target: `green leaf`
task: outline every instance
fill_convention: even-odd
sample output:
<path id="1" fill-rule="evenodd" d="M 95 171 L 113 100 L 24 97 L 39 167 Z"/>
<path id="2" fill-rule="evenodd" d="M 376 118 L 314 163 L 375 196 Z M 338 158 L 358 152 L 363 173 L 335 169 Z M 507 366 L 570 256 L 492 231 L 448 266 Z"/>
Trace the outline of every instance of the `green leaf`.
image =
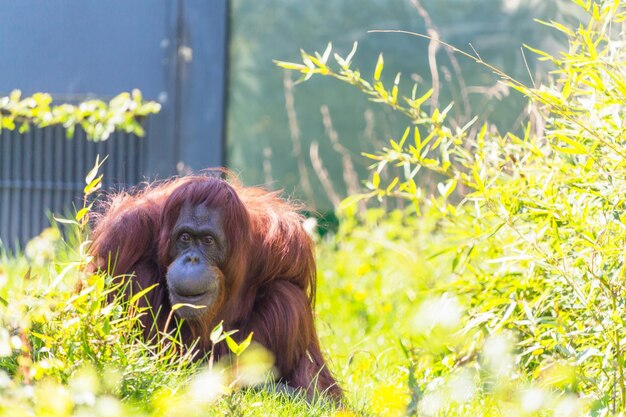
<path id="1" fill-rule="evenodd" d="M 80 222 L 84 217 L 86 215 L 90 212 L 93 207 L 94 203 L 92 201 L 92 203 L 87 206 L 88 207 L 84 207 L 75 215 L 76 220 Z"/>
<path id="2" fill-rule="evenodd" d="M 380 175 L 376 170 L 373 174 L 372 183 L 374 188 L 376 189 L 379 187 L 380 181 Z"/>
<path id="3" fill-rule="evenodd" d="M 206 307 L 207 306 L 201 305 L 197 305 L 185 303 L 177 303 L 172 306 L 172 311 L 175 311 L 181 308 L 186 307 L 196 309 L 202 309 Z M 159 284 L 155 284 L 151 287 L 158 285 Z"/>
<path id="4" fill-rule="evenodd" d="M 421 150 L 422 146 L 421 141 L 421 134 L 418 126 L 415 126 L 414 129 L 414 139 L 415 147 L 418 151 Z"/>
<path id="5" fill-rule="evenodd" d="M 386 189 L 386 193 L 390 193 L 395 187 L 398 183 L 399 181 L 399 177 L 395 177 Z"/>
<path id="6" fill-rule="evenodd" d="M 99 160 L 100 156 L 98 154 L 94 165 L 85 178 L 85 182 L 86 184 L 90 184 L 96 177 L 99 169 L 104 161 L 101 163 Z"/>
<path id="7" fill-rule="evenodd" d="M 101 182 L 103 175 L 100 175 L 100 176 L 92 181 L 84 188 L 83 192 L 85 195 L 89 195 L 101 188 L 102 185 Z"/>
<path id="8" fill-rule="evenodd" d="M 210 335 L 210 340 L 215 344 L 222 340 L 223 340 L 223 321 L 219 321 L 221 322 L 216 326 L 214 328 L 211 332 Z"/>
<path id="9" fill-rule="evenodd" d="M 437 188 L 440 193 L 444 198 L 448 198 L 452 192 L 453 192 L 456 187 L 457 183 L 457 179 L 453 179 L 449 180 L 445 183 L 439 183 L 437 184 Z"/>
<path id="10" fill-rule="evenodd" d="M 357 50 L 358 44 L 358 43 L 356 40 L 353 44 L 353 46 L 350 52 L 346 58 L 345 60 L 348 66 L 350 65 L 353 57 Z"/>
<path id="11" fill-rule="evenodd" d="M 158 286 L 159 285 L 158 283 L 150 286 L 140 291 L 136 294 L 129 300 L 129 305 L 133 305 L 142 297 L 154 288 Z M 171 310 L 175 310 L 173 306 Z"/>
<path id="12" fill-rule="evenodd" d="M 67 126 L 66 131 L 66 135 L 68 139 L 72 139 L 74 137 L 75 133 L 75 128 L 76 126 L 72 124 L 73 125 Z"/>
<path id="13" fill-rule="evenodd" d="M 401 148 L 403 147 L 405 142 L 409 135 L 410 131 L 410 127 L 407 127 L 399 144 L 400 149 Z"/>
<path id="14" fill-rule="evenodd" d="M 225 339 L 230 350 L 238 356 L 237 351 L 238 353 L 239 348 L 239 344 L 237 344 L 237 342 L 228 335 L 227 336 L 226 334 Z"/>
<path id="15" fill-rule="evenodd" d="M 53 216 L 54 221 L 55 221 L 62 224 L 78 225 L 78 222 L 74 220 L 62 218 L 57 217 Z"/>
<path id="16" fill-rule="evenodd" d="M 534 53 L 544 58 L 552 59 L 552 55 L 548 53 L 538 49 L 532 47 L 526 44 L 523 44 L 524 47 Z"/>
<path id="17" fill-rule="evenodd" d="M 280 67 L 285 69 L 292 70 L 302 71 L 307 69 L 306 65 L 294 63 L 282 61 L 274 60 L 274 64 Z"/>
<path id="18" fill-rule="evenodd" d="M 247 338 L 239 344 L 228 334 L 226 335 L 225 339 L 229 348 L 236 356 L 240 356 L 249 346 L 252 340 L 253 332 L 251 332 Z"/>
<path id="19" fill-rule="evenodd" d="M 374 74 L 374 79 L 375 81 L 379 81 L 384 65 L 383 55 L 384 54 L 380 53 L 378 59 L 375 69 Z"/>
<path id="20" fill-rule="evenodd" d="M 338 207 L 339 212 L 340 211 L 344 211 L 348 208 L 355 205 L 357 203 L 362 200 L 370 198 L 375 195 L 377 194 L 374 190 L 373 192 L 365 194 L 354 194 L 349 196 L 343 200 L 341 202 Z"/>
<path id="21" fill-rule="evenodd" d="M 427 100 L 432 96 L 434 90 L 431 87 L 425 94 L 418 98 L 413 101 L 412 107 L 417 108 L 418 108 Z"/>
<path id="22" fill-rule="evenodd" d="M 110 321 L 108 317 L 105 317 L 102 330 L 104 331 L 102 332 L 106 335 L 110 334 L 111 330 L 111 326 Z"/>
<path id="23" fill-rule="evenodd" d="M 248 336 L 239 346 L 239 354 L 243 353 L 249 346 L 251 343 L 253 336 L 253 332 L 251 332 Z"/>
<path id="24" fill-rule="evenodd" d="M 332 50 L 332 44 L 333 43 L 329 42 L 321 58 L 321 62 L 324 64 L 326 64 Z"/>
<path id="25" fill-rule="evenodd" d="M 585 154 L 589 153 L 588 149 L 585 146 L 563 134 L 555 133 L 554 136 L 559 140 L 571 146 L 568 148 L 564 148 L 556 147 L 556 149 L 562 152 L 574 154 Z"/>
<path id="26" fill-rule="evenodd" d="M 91 205 L 88 207 L 84 207 L 77 212 L 75 216 L 75 219 L 79 222 L 83 219 L 86 214 L 90 211 Z"/>

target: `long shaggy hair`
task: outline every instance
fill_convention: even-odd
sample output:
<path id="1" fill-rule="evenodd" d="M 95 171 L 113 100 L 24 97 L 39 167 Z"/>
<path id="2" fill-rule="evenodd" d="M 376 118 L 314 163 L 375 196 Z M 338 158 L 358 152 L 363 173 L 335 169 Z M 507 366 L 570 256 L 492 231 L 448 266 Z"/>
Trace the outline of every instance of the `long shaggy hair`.
<path id="1" fill-rule="evenodd" d="M 277 194 L 257 188 L 250 188 L 213 176 L 188 176 L 149 186 L 135 193 L 120 193 L 112 196 L 95 221 L 90 252 L 94 257 L 94 266 L 122 279 L 130 279 L 129 293 L 139 291 L 154 284 L 159 285 L 145 296 L 144 303 L 156 313 L 156 325 L 161 331 L 172 309 L 167 292 L 166 271 L 172 260 L 168 251 L 172 229 L 184 204 L 221 210 L 222 226 L 227 238 L 227 257 L 219 272 L 224 276 L 225 291 L 221 300 L 200 319 L 187 322 L 183 336 L 187 344 L 198 342 L 199 349 L 206 352 L 213 348 L 217 356 L 227 354 L 227 348 L 222 344 L 213 347 L 208 335 L 211 329 L 222 320 L 227 330 L 237 329 L 240 339 L 254 331 L 253 339 L 274 353 L 280 379 L 292 387 L 305 389 L 308 393 L 325 392 L 336 399 L 341 398 L 341 391 L 324 362 L 314 324 L 313 310 L 315 297 L 316 271 L 313 242 L 302 226 L 302 218 L 296 205 L 279 198 Z M 144 320 L 147 338 L 153 326 Z"/>

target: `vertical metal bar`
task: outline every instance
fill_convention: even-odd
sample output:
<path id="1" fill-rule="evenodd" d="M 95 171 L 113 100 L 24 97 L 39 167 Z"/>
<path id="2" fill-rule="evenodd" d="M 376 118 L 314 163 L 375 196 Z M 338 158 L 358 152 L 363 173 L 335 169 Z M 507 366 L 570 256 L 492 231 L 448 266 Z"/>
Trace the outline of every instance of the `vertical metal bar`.
<path id="1" fill-rule="evenodd" d="M 118 132 L 113 139 L 107 144 L 107 149 L 103 152 L 107 152 L 110 156 L 111 160 L 111 174 L 109 178 L 110 184 L 112 184 L 115 188 L 119 189 L 120 176 L 119 165 L 120 154 L 119 150 L 120 142 L 120 136 Z"/>
<path id="2" fill-rule="evenodd" d="M 19 209 L 18 209 L 21 214 L 19 217 L 19 223 L 16 223 L 16 236 L 22 244 L 22 249 L 29 238 L 30 237 L 25 229 L 26 225 L 24 224 L 29 222 L 27 217 L 26 204 L 26 195 L 28 191 L 26 187 L 25 175 L 26 167 L 25 168 L 27 149 L 27 144 L 24 135 L 18 133 L 18 130 L 13 130 L 14 139 L 20 143 L 20 151 L 15 156 L 16 161 L 18 161 L 17 176 L 19 183 L 18 187 L 19 191 L 19 197 L 17 202 Z"/>
<path id="3" fill-rule="evenodd" d="M 10 139 L 13 144 L 12 172 L 11 176 L 14 182 L 11 195 L 11 217 L 9 231 L 10 239 L 12 239 L 16 245 L 16 248 L 19 248 L 20 234 L 20 226 L 22 219 L 22 214 L 20 209 L 21 197 L 21 191 L 18 185 L 20 184 L 21 162 L 20 157 L 22 150 L 22 143 L 13 130 L 10 134 Z"/>
<path id="4" fill-rule="evenodd" d="M 83 162 L 80 172 L 78 173 L 79 177 L 84 179 L 95 163 L 96 155 L 97 153 L 95 149 L 96 145 L 92 140 L 88 139 L 86 134 L 84 131 L 82 137 L 81 135 Z"/>
<path id="5" fill-rule="evenodd" d="M 110 184 L 117 184 L 119 163 L 118 158 L 119 156 L 118 151 L 119 139 L 119 135 L 116 133 L 109 138 L 106 142 L 102 143 L 102 147 L 98 151 L 108 156 L 110 163 L 110 170 L 108 179 Z"/>
<path id="6" fill-rule="evenodd" d="M 6 159 L 7 175 L 6 210 L 7 210 L 7 220 L 5 232 L 8 247 L 14 249 L 15 240 L 12 234 L 13 212 L 13 206 L 12 202 L 13 194 L 13 160 L 15 149 L 14 143 L 11 132 L 5 131 L 5 139 L 8 144 L 7 161 Z"/>
<path id="7" fill-rule="evenodd" d="M 115 152 L 116 135 L 112 135 L 106 142 L 100 144 L 98 148 L 98 153 L 109 156 L 107 161 L 108 165 L 105 176 L 106 180 L 106 185 L 111 185 L 115 186 L 116 182 L 117 171 L 116 160 L 117 156 L 117 152 Z"/>
<path id="8" fill-rule="evenodd" d="M 72 176 L 71 170 L 72 162 L 72 152 L 71 147 L 74 142 L 74 139 L 70 139 L 65 136 L 65 131 L 63 131 L 63 138 L 62 142 L 63 146 L 63 154 L 62 159 L 63 163 L 61 168 L 63 171 L 61 178 L 62 182 L 67 185 L 63 191 L 63 200 L 68 207 L 72 207 L 72 191 L 71 187 L 75 180 Z"/>
<path id="9" fill-rule="evenodd" d="M 44 212 L 45 210 L 46 215 L 51 216 L 55 214 L 52 205 L 52 200 L 51 183 L 53 176 L 54 135 L 54 130 L 50 126 L 43 129 L 43 174 L 42 191 L 43 197 L 42 199 Z M 44 227 L 47 225 L 44 222 Z"/>
<path id="10" fill-rule="evenodd" d="M 79 141 L 78 128 L 75 132 L 73 137 L 69 143 L 69 148 L 66 152 L 68 162 L 66 165 L 65 173 L 67 180 L 71 185 L 68 189 L 68 204 L 73 208 L 75 207 L 79 209 L 82 207 L 77 195 L 78 192 L 73 184 L 82 184 L 82 177 L 75 175 L 75 167 L 78 165 L 79 155 L 77 151 Z"/>
<path id="11" fill-rule="evenodd" d="M 118 156 L 117 148 L 119 136 L 117 134 L 107 141 L 102 148 L 101 151 L 109 156 L 110 160 L 110 169 L 108 177 L 108 184 L 116 188 L 118 187 Z"/>
<path id="12" fill-rule="evenodd" d="M 128 187 L 129 179 L 129 172 L 128 170 L 130 157 L 129 150 L 130 150 L 129 145 L 131 138 L 129 134 L 125 133 L 120 133 L 120 139 L 122 140 L 120 144 L 120 152 L 123 156 L 121 159 L 121 173 L 119 181 L 126 189 Z"/>
<path id="13" fill-rule="evenodd" d="M 118 181 L 124 188 L 128 188 L 129 181 L 128 162 L 130 158 L 129 149 L 130 135 L 124 132 L 120 132 L 119 137 L 120 140 L 118 153 L 119 152 L 121 156 L 120 161 L 120 175 Z"/>
<path id="14" fill-rule="evenodd" d="M 125 135 L 126 145 L 125 159 L 126 167 L 126 185 L 129 186 L 134 184 L 137 182 L 136 173 L 137 167 L 135 163 L 136 159 L 137 147 L 137 138 L 133 135 L 127 134 Z"/>
<path id="15" fill-rule="evenodd" d="M 95 162 L 87 160 L 88 156 L 88 152 L 86 138 L 86 134 L 82 128 L 76 129 L 76 154 L 77 154 L 74 177 L 82 184 L 84 184 L 84 179 L 88 172 L 88 168 L 86 168 Z M 75 194 L 77 199 L 82 198 L 82 192 L 79 190 L 75 190 Z"/>
<path id="16" fill-rule="evenodd" d="M 147 122 L 145 123 L 146 131 L 146 135 L 144 138 L 136 138 L 138 145 L 137 160 L 136 160 L 138 176 L 137 181 L 138 182 L 143 180 L 145 175 L 146 169 L 148 165 L 148 154 L 145 142 L 150 132 L 147 128 L 153 125 Z"/>
<path id="17" fill-rule="evenodd" d="M 123 150 L 123 146 L 125 138 L 121 132 L 116 135 L 115 141 L 112 145 L 112 151 L 115 155 L 115 176 L 114 180 L 118 187 L 124 185 L 125 178 L 124 177 L 124 169 L 123 167 L 126 156 Z"/>
<path id="18" fill-rule="evenodd" d="M 63 197 L 62 193 L 63 189 L 62 178 L 61 174 L 63 157 L 63 148 L 65 145 L 65 139 L 62 126 L 55 126 L 53 129 L 52 151 L 54 156 L 52 160 L 51 167 L 52 174 L 51 177 L 51 190 L 50 190 L 52 201 L 52 211 L 64 218 L 65 218 L 67 214 L 64 209 L 63 202 Z"/>
<path id="19" fill-rule="evenodd" d="M 96 143 L 91 140 L 87 140 L 85 137 L 85 164 L 82 174 L 77 178 L 85 178 L 93 166 L 96 162 Z"/>
<path id="20" fill-rule="evenodd" d="M 18 135 L 17 139 L 23 143 L 22 154 L 18 157 L 23 159 L 22 165 L 21 180 L 23 181 L 21 205 L 22 218 L 21 235 L 24 243 L 39 232 L 35 229 L 33 220 L 36 215 L 33 210 L 32 203 L 32 198 L 34 190 L 33 186 L 32 167 L 33 163 L 32 131 L 27 133 Z"/>
<path id="21" fill-rule="evenodd" d="M 12 154 L 11 143 L 11 138 L 7 135 L 7 130 L 3 130 L 0 134 L 0 162 L 1 160 L 0 170 L 0 242 L 5 249 L 8 249 L 11 243 L 9 234 L 10 216 L 10 163 Z"/>
<path id="22" fill-rule="evenodd" d="M 97 152 L 101 155 L 108 157 L 107 162 L 107 166 L 104 170 L 105 175 L 104 178 L 104 185 L 107 186 L 115 185 L 116 171 L 116 159 L 117 155 L 114 149 L 114 147 L 116 140 L 115 134 L 113 134 L 107 141 L 98 143 Z"/>
<path id="23" fill-rule="evenodd" d="M 102 161 L 107 154 L 106 153 L 105 148 L 108 141 L 99 141 L 96 145 L 96 154 L 101 158 L 98 160 Z M 108 184 L 108 177 L 105 175 L 106 171 L 106 165 L 110 162 L 107 160 L 102 167 L 101 171 L 99 172 L 103 175 L 102 180 L 102 185 L 105 186 Z M 94 160 L 93 164 L 94 162 L 95 164 L 95 158 Z"/>
<path id="24" fill-rule="evenodd" d="M 34 227 L 42 231 L 44 227 L 47 214 L 44 199 L 43 185 L 45 182 L 44 166 L 46 158 L 48 157 L 45 153 L 45 133 L 43 128 L 34 127 L 33 135 L 34 145 L 34 151 L 35 161 L 33 171 L 33 176 L 35 184 L 37 184 L 35 191 L 35 200 L 33 208 L 36 215 L 34 216 L 35 222 Z"/>
<path id="25" fill-rule="evenodd" d="M 132 176 L 130 179 L 132 185 L 137 184 L 141 180 L 140 175 L 142 171 L 140 169 L 141 149 L 141 145 L 140 138 L 133 136 L 132 139 L 132 146 L 133 150 L 132 155 L 132 159 L 129 159 L 130 163 L 132 166 Z"/>
<path id="26" fill-rule="evenodd" d="M 132 185 L 136 180 L 134 179 L 135 175 L 135 167 L 134 163 L 136 151 L 136 140 L 135 136 L 130 134 L 126 134 L 126 147 L 125 154 L 126 154 L 124 167 L 125 173 L 125 181 L 127 186 Z"/>
<path id="27" fill-rule="evenodd" d="M 33 203 L 32 207 L 33 213 L 33 228 L 41 230 L 43 227 L 43 218 L 45 215 L 43 204 L 43 198 L 42 191 L 40 187 L 43 181 L 43 160 L 45 156 L 43 153 L 43 134 L 42 129 L 33 127 L 32 133 L 33 147 L 33 157 L 34 161 L 33 168 L 33 183 L 34 187 L 33 192 Z"/>
<path id="28" fill-rule="evenodd" d="M 141 151 L 141 139 L 135 136 L 133 136 L 132 140 L 134 152 L 133 153 L 133 159 L 130 161 L 133 166 L 133 177 L 131 180 L 131 185 L 138 184 L 141 180 L 141 173 L 142 173 L 140 161 L 142 156 Z M 148 133 L 146 131 L 146 136 Z"/>

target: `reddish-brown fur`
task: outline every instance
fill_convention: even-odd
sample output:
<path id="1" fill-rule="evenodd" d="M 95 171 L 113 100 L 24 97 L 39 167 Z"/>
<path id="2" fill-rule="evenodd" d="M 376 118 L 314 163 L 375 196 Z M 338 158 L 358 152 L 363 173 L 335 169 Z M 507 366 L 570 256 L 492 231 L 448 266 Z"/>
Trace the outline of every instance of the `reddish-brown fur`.
<path id="1" fill-rule="evenodd" d="M 198 338 L 201 351 L 206 352 L 212 348 L 208 335 L 211 329 L 222 320 L 227 330 L 237 329 L 240 339 L 254 331 L 253 339 L 273 352 L 281 380 L 291 386 L 304 389 L 309 393 L 325 392 L 336 399 L 341 398 L 341 391 L 325 364 L 314 325 L 313 309 L 315 298 L 316 271 L 313 243 L 302 226 L 302 218 L 295 207 L 272 193 L 256 188 L 247 188 L 212 176 L 189 176 L 150 186 L 134 194 L 121 193 L 112 198 L 108 207 L 96 221 L 91 249 L 97 268 L 106 269 L 114 276 L 131 276 L 132 292 L 159 283 L 158 287 L 147 294 L 147 301 L 154 311 L 158 311 L 157 325 L 162 329 L 171 310 L 165 276 L 170 261 L 168 251 L 170 232 L 184 203 L 200 204 L 221 210 L 224 229 L 229 242 L 227 260 L 220 270 L 226 278 L 226 296 L 200 320 L 189 321 L 184 334 L 185 342 L 190 344 Z M 227 354 L 222 342 L 215 347 L 217 356 Z"/>

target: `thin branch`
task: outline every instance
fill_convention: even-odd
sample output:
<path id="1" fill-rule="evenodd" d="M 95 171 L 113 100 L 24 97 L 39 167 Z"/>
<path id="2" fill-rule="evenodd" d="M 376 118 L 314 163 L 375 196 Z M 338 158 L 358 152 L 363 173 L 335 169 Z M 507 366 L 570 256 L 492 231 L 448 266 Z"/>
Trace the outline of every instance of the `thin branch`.
<path id="1" fill-rule="evenodd" d="M 439 74 L 437 64 L 436 55 L 440 45 L 439 40 L 439 34 L 434 25 L 429 15 L 420 3 L 419 0 L 411 0 L 411 2 L 425 22 L 427 32 L 429 37 L 428 52 L 428 62 L 431 75 L 433 92 L 430 101 L 432 109 L 438 108 L 440 85 Z"/>
<path id="2" fill-rule="evenodd" d="M 326 134 L 329 139 L 334 150 L 341 155 L 343 172 L 343 178 L 349 195 L 359 194 L 361 192 L 361 188 L 359 185 L 358 175 L 355 169 L 349 150 L 339 142 L 339 137 L 337 131 L 334 129 L 332 120 L 328 106 L 324 105 L 320 108 L 322 119 Z M 366 207 L 364 201 L 358 201 L 359 212 L 364 212 Z"/>
<path id="3" fill-rule="evenodd" d="M 289 124 L 290 135 L 294 154 L 296 158 L 297 165 L 300 178 L 300 184 L 306 196 L 310 201 L 314 201 L 314 196 L 309 178 L 307 167 L 302 153 L 301 134 L 297 118 L 297 113 L 295 107 L 295 102 L 293 92 L 294 83 L 291 77 L 291 72 L 285 70 L 283 79 L 285 103 Z"/>
<path id="4" fill-rule="evenodd" d="M 533 77 L 527 60 L 524 52 L 524 48 L 520 48 L 520 49 L 524 63 L 530 79 L 534 89 L 535 87 L 536 89 L 536 84 Z"/>
<path id="5" fill-rule="evenodd" d="M 601 143 L 609 148 L 621 157 L 626 159 L 626 154 L 615 145 L 607 141 L 600 133 L 595 131 L 590 127 L 585 125 L 578 119 L 567 113 L 567 109 L 560 105 L 548 102 L 534 89 L 527 87 L 526 85 L 512 77 L 493 65 L 483 60 L 470 43 L 470 46 L 476 55 L 472 55 L 444 41 L 437 39 L 437 42 L 452 50 L 453 52 L 458 53 L 486 67 L 503 80 L 518 88 L 525 90 L 525 94 L 530 98 L 549 106 L 560 115 L 577 126 L 584 131 L 595 138 Z M 433 39 L 427 35 L 404 30 L 371 30 L 367 33 L 397 33 L 406 34 L 427 39 Z M 608 171 L 602 161 L 590 154 L 586 155 L 591 158 L 603 168 L 607 173 Z"/>
<path id="6" fill-rule="evenodd" d="M 328 170 L 324 166 L 319 154 L 319 145 L 317 141 L 313 141 L 310 146 L 310 157 L 314 170 L 334 208 L 337 209 L 341 203 L 341 199 L 334 189 Z"/>
<path id="7" fill-rule="evenodd" d="M 271 166 L 272 150 L 270 146 L 263 148 L 263 162 L 264 182 L 267 187 L 274 183 L 274 180 L 272 174 L 272 164 Z"/>

